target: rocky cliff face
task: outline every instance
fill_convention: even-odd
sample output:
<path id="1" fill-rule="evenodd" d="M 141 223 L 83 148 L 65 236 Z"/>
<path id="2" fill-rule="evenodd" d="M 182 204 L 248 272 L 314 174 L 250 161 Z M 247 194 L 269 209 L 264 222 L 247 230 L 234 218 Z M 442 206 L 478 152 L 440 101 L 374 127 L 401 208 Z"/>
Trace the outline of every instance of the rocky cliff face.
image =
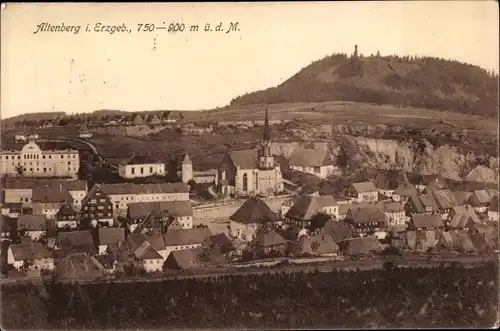
<path id="1" fill-rule="evenodd" d="M 340 147 L 353 150 L 355 157 L 360 161 L 362 165 L 382 169 L 403 169 L 410 172 L 417 172 L 423 174 L 438 174 L 446 178 L 457 180 L 470 180 L 474 178 L 478 181 L 495 182 L 499 176 L 498 157 L 489 155 L 477 155 L 471 152 L 463 153 L 455 146 L 446 146 L 435 147 L 427 141 L 402 141 L 368 138 L 343 135 L 341 141 L 335 142 L 306 142 L 274 143 L 273 150 L 275 154 L 288 158 L 297 147 L 314 148 L 328 148 L 333 159 L 335 160 Z M 477 169 L 480 161 L 483 165 Z"/>

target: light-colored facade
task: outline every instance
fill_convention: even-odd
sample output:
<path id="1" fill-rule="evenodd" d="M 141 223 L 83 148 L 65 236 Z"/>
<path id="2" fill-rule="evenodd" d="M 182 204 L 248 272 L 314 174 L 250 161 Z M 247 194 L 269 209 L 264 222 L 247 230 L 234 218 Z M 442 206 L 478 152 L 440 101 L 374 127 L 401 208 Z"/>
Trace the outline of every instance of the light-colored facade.
<path id="1" fill-rule="evenodd" d="M 157 258 L 153 259 L 144 259 L 142 265 L 144 269 L 147 273 L 150 273 L 158 271 L 162 271 L 164 260 L 160 258 Z"/>
<path id="2" fill-rule="evenodd" d="M 254 240 L 261 225 L 260 223 L 244 223 L 231 220 L 230 223 L 230 230 L 229 232 L 232 237 L 240 239 L 247 242 L 250 242 Z"/>
<path id="3" fill-rule="evenodd" d="M 146 163 L 144 164 L 135 164 L 119 165 L 119 175 L 124 178 L 129 178 L 129 179 L 133 178 L 146 177 L 156 175 L 165 175 L 165 163 Z"/>
<path id="4" fill-rule="evenodd" d="M 290 165 L 290 169 L 297 171 L 306 173 L 311 174 L 317 176 L 321 178 L 326 178 L 331 175 L 336 173 L 337 169 L 334 165 L 311 166 L 294 165 Z"/>
<path id="5" fill-rule="evenodd" d="M 76 178 L 78 173 L 80 163 L 78 150 L 48 150 L 42 151 L 38 145 L 33 141 L 31 141 L 23 147 L 21 151 L 0 151 L 0 176 L 10 175 L 11 176 L 19 176 L 21 171 L 23 176 L 32 177 L 69 177 Z"/>

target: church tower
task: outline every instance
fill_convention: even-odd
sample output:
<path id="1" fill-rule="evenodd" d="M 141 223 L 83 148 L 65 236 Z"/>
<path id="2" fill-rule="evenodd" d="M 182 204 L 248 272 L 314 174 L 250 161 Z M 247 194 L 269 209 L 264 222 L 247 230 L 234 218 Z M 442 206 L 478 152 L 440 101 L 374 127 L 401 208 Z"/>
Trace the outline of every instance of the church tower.
<path id="1" fill-rule="evenodd" d="M 267 107 L 265 113 L 264 129 L 263 136 L 260 147 L 258 155 L 259 159 L 259 169 L 263 170 L 270 169 L 274 169 L 274 159 L 271 150 L 271 141 L 269 124 L 268 119 L 268 112 Z"/>
<path id="2" fill-rule="evenodd" d="M 193 167 L 192 162 L 187 152 L 182 162 L 182 168 L 181 173 L 182 181 L 183 183 L 187 183 L 191 180 L 193 179 Z"/>

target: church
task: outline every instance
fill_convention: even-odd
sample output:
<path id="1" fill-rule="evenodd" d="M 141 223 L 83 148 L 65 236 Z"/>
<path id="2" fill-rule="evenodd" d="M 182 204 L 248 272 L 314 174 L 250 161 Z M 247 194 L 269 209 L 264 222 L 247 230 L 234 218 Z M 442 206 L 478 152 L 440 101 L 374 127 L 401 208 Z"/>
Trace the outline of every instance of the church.
<path id="1" fill-rule="evenodd" d="M 268 113 L 266 108 L 263 135 L 259 148 L 256 150 L 249 150 L 229 151 L 224 157 L 218 169 L 218 186 L 221 194 L 226 196 L 230 195 L 243 196 L 251 196 L 259 194 L 265 196 L 278 194 L 283 191 L 283 183 L 281 169 L 279 164 L 274 159 L 271 148 L 271 138 L 268 117 Z"/>

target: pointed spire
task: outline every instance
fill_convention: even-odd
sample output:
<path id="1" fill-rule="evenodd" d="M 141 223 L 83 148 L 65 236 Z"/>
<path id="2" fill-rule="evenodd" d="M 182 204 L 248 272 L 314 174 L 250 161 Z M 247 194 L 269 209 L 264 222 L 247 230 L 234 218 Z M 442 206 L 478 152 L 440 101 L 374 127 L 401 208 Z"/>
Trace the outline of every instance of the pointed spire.
<path id="1" fill-rule="evenodd" d="M 184 164 L 188 164 L 192 163 L 190 158 L 187 152 L 186 153 L 184 159 L 182 163 Z"/>
<path id="2" fill-rule="evenodd" d="M 263 140 L 270 140 L 270 131 L 268 117 L 268 110 L 266 106 L 265 113 L 264 129 L 263 136 Z"/>

